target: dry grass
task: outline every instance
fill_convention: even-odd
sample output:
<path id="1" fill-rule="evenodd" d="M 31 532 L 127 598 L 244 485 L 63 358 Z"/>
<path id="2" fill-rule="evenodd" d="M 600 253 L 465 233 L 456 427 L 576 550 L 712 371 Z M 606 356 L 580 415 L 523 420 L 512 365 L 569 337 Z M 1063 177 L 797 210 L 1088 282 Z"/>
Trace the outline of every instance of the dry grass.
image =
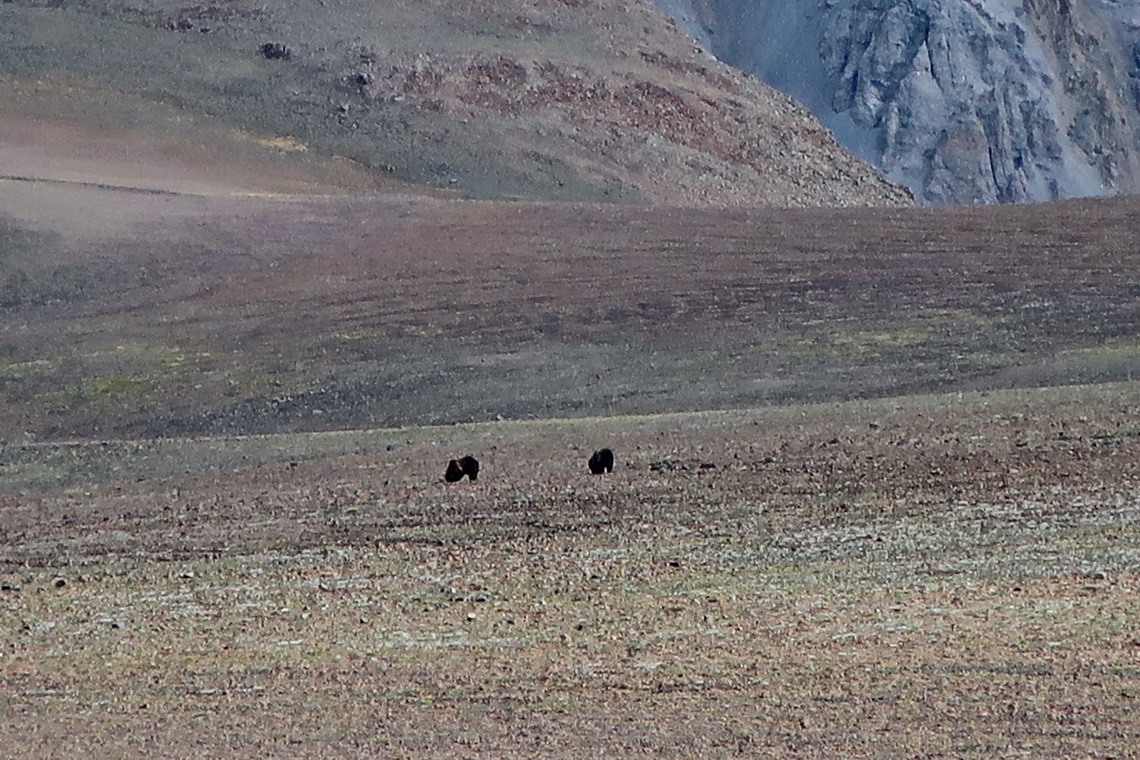
<path id="1" fill-rule="evenodd" d="M 2 513 L 4 593 L 1 729 L 8 756 L 143 755 L 454 757 L 702 756 L 855 757 L 1130 756 L 1140 737 L 1137 544 L 1140 387 L 1126 384 L 654 417 L 539 422 L 247 438 L 27 447 L 11 483 L 34 471 L 64 474 L 64 483 L 9 496 Z M 445 485 L 440 477 L 447 458 L 469 451 L 484 462 L 479 484 Z M 610 477 L 586 475 L 585 458 L 602 442 L 618 450 L 619 467 Z"/>

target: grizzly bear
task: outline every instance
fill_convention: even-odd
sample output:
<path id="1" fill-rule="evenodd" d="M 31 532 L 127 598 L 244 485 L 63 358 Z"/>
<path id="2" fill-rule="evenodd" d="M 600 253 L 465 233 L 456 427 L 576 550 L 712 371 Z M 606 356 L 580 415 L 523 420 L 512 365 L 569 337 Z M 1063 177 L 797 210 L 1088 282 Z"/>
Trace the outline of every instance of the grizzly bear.
<path id="1" fill-rule="evenodd" d="M 588 466 L 592 474 L 601 474 L 605 472 L 612 472 L 614 464 L 614 454 L 612 450 L 608 448 L 604 448 L 593 453 L 588 462 Z"/>

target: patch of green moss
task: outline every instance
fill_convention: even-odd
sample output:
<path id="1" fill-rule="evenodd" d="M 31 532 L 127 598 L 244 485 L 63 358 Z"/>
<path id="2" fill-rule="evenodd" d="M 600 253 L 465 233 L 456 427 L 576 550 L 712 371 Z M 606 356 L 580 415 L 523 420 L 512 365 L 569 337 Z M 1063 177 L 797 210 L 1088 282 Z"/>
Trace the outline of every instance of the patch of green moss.
<path id="1" fill-rule="evenodd" d="M 910 327 L 891 330 L 858 330 L 847 332 L 818 332 L 814 334 L 790 337 L 770 344 L 770 351 L 777 355 L 800 357 L 835 358 L 858 358 L 874 357 L 886 351 L 919 345 L 931 339 L 932 331 L 925 328 Z"/>
<path id="2" fill-rule="evenodd" d="M 52 361 L 44 359 L 29 360 L 29 361 L 0 364 L 0 377 L 11 379 L 21 379 L 34 375 L 46 373 L 52 369 L 54 365 Z"/>
<path id="3" fill-rule="evenodd" d="M 169 368 L 177 368 L 187 364 L 187 363 L 194 364 L 202 360 L 211 358 L 211 354 L 206 351 L 189 352 L 173 348 L 168 348 L 160 352 L 159 357 L 160 363 Z"/>
<path id="4" fill-rule="evenodd" d="M 106 395 L 119 395 L 144 390 L 148 390 L 153 387 L 153 382 L 147 377 L 137 375 L 119 374 L 90 378 L 85 385 L 85 389 L 89 394 Z"/>
<path id="5" fill-rule="evenodd" d="M 351 331 L 334 333 L 332 336 L 338 340 L 347 342 L 365 340 L 371 340 L 383 338 L 387 336 L 387 331 L 383 328 L 375 327 L 373 328 L 363 328 Z"/>
<path id="6" fill-rule="evenodd" d="M 895 330 L 864 330 L 836 336 L 831 343 L 842 353 L 850 353 L 857 356 L 874 355 L 885 349 L 898 348 L 921 344 L 931 337 L 930 331 L 925 329 L 911 328 L 906 328 Z"/>

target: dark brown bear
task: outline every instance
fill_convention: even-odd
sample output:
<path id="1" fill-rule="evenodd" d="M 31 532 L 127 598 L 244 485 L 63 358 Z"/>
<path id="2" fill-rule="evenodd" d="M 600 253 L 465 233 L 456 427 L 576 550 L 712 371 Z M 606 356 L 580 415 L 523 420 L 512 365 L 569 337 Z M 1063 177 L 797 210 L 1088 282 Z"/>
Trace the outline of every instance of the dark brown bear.
<path id="1" fill-rule="evenodd" d="M 471 481 L 476 481 L 478 477 L 480 466 L 479 461 L 472 456 L 465 456 L 459 460 L 459 463 L 462 467 L 464 472 Z"/>
<path id="2" fill-rule="evenodd" d="M 460 481 L 465 474 L 463 468 L 456 459 L 450 460 L 444 475 L 445 481 L 450 483 Z"/>
<path id="3" fill-rule="evenodd" d="M 473 456 L 466 456 L 458 460 L 450 460 L 447 468 L 445 472 L 445 481 L 450 483 L 459 481 L 466 475 L 472 481 L 476 481 L 478 476 L 479 468 L 479 462 Z"/>
<path id="4" fill-rule="evenodd" d="M 267 59 L 273 60 L 277 59 L 282 60 L 289 60 L 292 56 L 292 52 L 285 44 L 278 42 L 266 42 L 259 47 L 261 55 Z"/>
<path id="5" fill-rule="evenodd" d="M 595 452 L 590 458 L 588 464 L 591 473 L 596 474 L 601 474 L 605 472 L 612 472 L 614 464 L 614 454 L 612 450 L 608 448 L 604 448 Z"/>

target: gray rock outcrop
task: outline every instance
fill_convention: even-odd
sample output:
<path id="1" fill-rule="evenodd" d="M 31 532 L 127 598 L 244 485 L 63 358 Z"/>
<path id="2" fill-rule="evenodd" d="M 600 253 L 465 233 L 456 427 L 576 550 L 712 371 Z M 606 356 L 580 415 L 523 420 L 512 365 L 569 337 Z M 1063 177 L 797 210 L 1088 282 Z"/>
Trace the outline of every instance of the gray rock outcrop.
<path id="1" fill-rule="evenodd" d="M 881 166 L 891 179 L 908 185 L 919 199 L 929 203 L 1017 202 L 1134 191 L 1140 187 L 1140 0 L 730 0 L 657 0 L 692 36 L 726 62 L 753 73 L 805 103 L 849 147 Z"/>

